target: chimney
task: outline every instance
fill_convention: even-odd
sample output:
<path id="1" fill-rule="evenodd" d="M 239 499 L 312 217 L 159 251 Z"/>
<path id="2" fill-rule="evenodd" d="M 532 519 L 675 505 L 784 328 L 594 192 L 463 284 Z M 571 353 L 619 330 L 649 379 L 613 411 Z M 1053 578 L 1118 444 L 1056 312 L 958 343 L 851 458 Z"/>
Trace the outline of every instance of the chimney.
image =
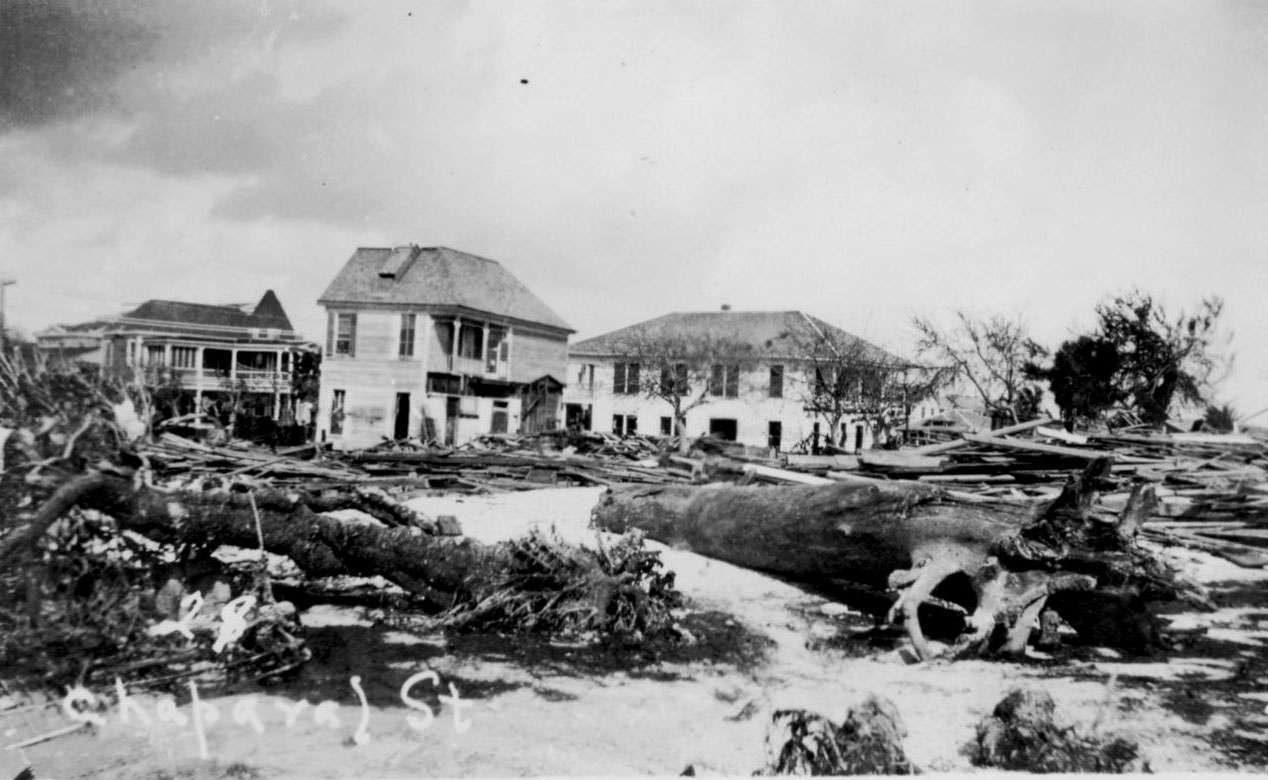
<path id="1" fill-rule="evenodd" d="M 721 306 L 721 311 L 726 312 L 731 310 L 731 305 L 728 303 L 723 303 Z"/>

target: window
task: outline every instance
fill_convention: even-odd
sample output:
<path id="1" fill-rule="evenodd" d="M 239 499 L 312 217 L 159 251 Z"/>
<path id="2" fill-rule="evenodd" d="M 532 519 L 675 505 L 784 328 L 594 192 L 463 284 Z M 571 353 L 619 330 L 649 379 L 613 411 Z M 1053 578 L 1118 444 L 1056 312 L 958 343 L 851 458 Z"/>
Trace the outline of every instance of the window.
<path id="1" fill-rule="evenodd" d="M 783 390 L 784 367 L 781 365 L 770 365 L 769 382 L 769 398 L 783 398 Z"/>
<path id="2" fill-rule="evenodd" d="M 415 335 L 416 315 L 412 313 L 402 313 L 401 320 L 399 342 L 399 357 L 413 357 L 415 352 Z"/>
<path id="3" fill-rule="evenodd" d="M 165 350 L 163 346 L 147 345 L 145 358 L 147 366 L 164 366 Z"/>
<path id="4" fill-rule="evenodd" d="M 335 388 L 332 392 L 332 399 L 330 417 L 330 433 L 333 435 L 341 435 L 343 432 L 343 425 L 345 414 L 346 394 L 345 390 Z"/>
<path id="5" fill-rule="evenodd" d="M 660 434 L 666 436 L 672 435 L 673 431 L 673 422 L 672 417 L 666 416 L 662 416 L 660 419 Z"/>
<path id="6" fill-rule="evenodd" d="M 445 373 L 428 373 L 427 378 L 427 392 L 434 393 L 452 395 L 456 395 L 461 394 L 463 381 L 462 377 Z"/>
<path id="7" fill-rule="evenodd" d="M 355 356 L 356 313 L 339 313 L 333 315 L 332 349 L 330 354 L 339 355 Z"/>
<path id="8" fill-rule="evenodd" d="M 834 389 L 833 374 L 834 372 L 831 366 L 816 366 L 814 377 L 814 395 L 831 395 Z"/>
<path id="9" fill-rule="evenodd" d="M 463 323 L 460 330 L 458 350 L 458 357 L 478 360 L 483 357 L 483 328 Z"/>
<path id="10" fill-rule="evenodd" d="M 171 354 L 172 366 L 176 368 L 196 368 L 197 350 L 193 347 L 181 347 L 177 346 L 172 348 Z"/>
<path id="11" fill-rule="evenodd" d="M 637 433 L 637 419 L 636 415 L 615 414 L 613 417 L 613 424 L 612 428 L 613 432 L 619 435 L 633 435 Z"/>
<path id="12" fill-rule="evenodd" d="M 668 367 L 662 368 L 660 382 L 660 387 L 662 395 L 685 395 L 690 392 L 687 367 L 686 363 L 676 363 L 672 368 Z"/>
<path id="13" fill-rule="evenodd" d="M 739 365 L 712 365 L 709 391 L 714 396 L 734 398 L 738 396 Z"/>
<path id="14" fill-rule="evenodd" d="M 506 339 L 506 331 L 502 328 L 490 328 L 488 336 L 488 345 L 486 365 L 486 373 L 493 373 L 497 371 L 499 362 L 506 362 L 509 343 Z"/>
<path id="15" fill-rule="evenodd" d="M 577 382 L 578 386 L 588 390 L 593 390 L 594 370 L 595 366 L 592 364 L 583 364 L 579 366 Z"/>
<path id="16" fill-rule="evenodd" d="M 614 367 L 614 393 L 619 394 L 633 395 L 639 393 L 639 363 L 623 363 L 617 362 Z"/>
<path id="17" fill-rule="evenodd" d="M 720 439 L 731 441 L 737 441 L 738 427 L 737 420 L 728 418 L 711 418 L 709 421 L 709 434 Z"/>
<path id="18" fill-rule="evenodd" d="M 782 421 L 770 421 L 768 424 L 768 447 L 777 453 L 781 448 L 782 432 Z"/>

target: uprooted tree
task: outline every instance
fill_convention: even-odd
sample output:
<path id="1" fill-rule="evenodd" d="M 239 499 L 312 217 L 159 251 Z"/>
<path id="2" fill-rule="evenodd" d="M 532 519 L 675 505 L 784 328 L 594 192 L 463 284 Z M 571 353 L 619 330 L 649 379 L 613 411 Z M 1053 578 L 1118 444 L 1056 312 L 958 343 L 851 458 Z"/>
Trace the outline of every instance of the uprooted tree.
<path id="1" fill-rule="evenodd" d="M 789 487 L 712 486 L 613 487 L 594 509 L 593 522 L 598 528 L 619 533 L 637 527 L 656 540 L 789 580 L 891 621 L 903 623 L 919 656 L 930 657 L 925 624 L 947 626 L 957 653 L 1021 652 L 1041 611 L 1053 609 L 1087 641 L 1146 653 L 1160 641 L 1147 602 L 1181 598 L 1209 606 L 1203 591 L 1134 540 L 1155 499 L 1151 488 L 1137 488 L 1119 518 L 1102 517 L 1091 510 L 1097 483 L 1109 474 L 1109 460 L 1100 460 L 1069 481 L 1059 497 L 1049 502 L 1023 502 L 975 497 L 916 482 L 855 482 Z"/>
<path id="2" fill-rule="evenodd" d="M 337 575 L 382 576 L 403 588 L 423 611 L 440 612 L 450 625 L 538 628 L 558 633 L 594 633 L 625 638 L 673 631 L 668 609 L 677 602 L 671 575 L 660 571 L 659 559 L 634 536 L 597 550 L 572 547 L 543 534 L 493 545 L 443 534 L 436 524 L 377 490 L 351 486 L 314 492 L 216 477 L 165 485 L 155 478 L 162 468 L 137 440 L 145 425 L 121 425 L 149 403 L 144 388 L 114 385 L 89 370 L 67 366 L 55 371 L 0 355 L 0 420 L 4 458 L 0 489 L 0 668 L 34 659 L 49 674 L 54 665 L 63 679 L 90 669 L 142 668 L 150 662 L 132 657 L 147 643 L 146 628 L 166 615 L 141 604 L 139 593 L 154 593 L 172 569 L 192 569 L 223 544 L 287 556 L 310 578 Z M 362 521 L 335 518 L 323 513 L 352 507 L 371 517 Z"/>

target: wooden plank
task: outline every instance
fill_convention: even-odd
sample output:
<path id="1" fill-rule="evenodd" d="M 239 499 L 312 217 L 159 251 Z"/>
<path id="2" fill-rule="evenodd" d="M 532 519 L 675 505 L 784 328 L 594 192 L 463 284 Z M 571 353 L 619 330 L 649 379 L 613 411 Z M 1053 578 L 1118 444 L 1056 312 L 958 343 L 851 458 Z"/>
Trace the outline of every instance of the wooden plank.
<path id="1" fill-rule="evenodd" d="M 810 474 L 754 464 L 748 464 L 742 467 L 742 471 L 759 478 L 781 482 L 811 485 L 832 484 L 835 480 Z"/>
<path id="2" fill-rule="evenodd" d="M 986 434 L 974 434 L 980 438 L 990 439 L 1031 430 L 1043 426 L 1057 424 L 1061 421 L 1051 418 L 1045 418 L 1030 421 L 992 431 Z M 964 435 L 960 440 L 917 448 L 911 452 L 923 455 L 930 455 L 955 450 L 967 446 L 970 440 L 968 435 Z"/>
<path id="3" fill-rule="evenodd" d="M 1061 428 L 1055 428 L 1043 426 L 1035 429 L 1035 434 L 1042 437 L 1061 441 L 1067 444 L 1086 445 L 1090 442 L 1086 436 L 1070 433 Z"/>
<path id="4" fill-rule="evenodd" d="M 922 455 L 910 451 L 898 450 L 891 451 L 883 450 L 876 450 L 860 454 L 858 458 L 860 466 L 882 469 L 889 471 L 904 471 L 935 472 L 940 471 L 947 461 L 945 457 Z"/>
<path id="5" fill-rule="evenodd" d="M 858 468 L 858 457 L 849 455 L 811 455 L 789 454 L 786 456 L 786 465 L 790 468 L 817 469 L 821 468 L 847 470 Z"/>
<path id="6" fill-rule="evenodd" d="M 1004 436 L 991 436 L 971 434 L 964 434 L 963 439 L 968 442 L 1012 449 L 1037 452 L 1058 456 L 1078 458 L 1090 461 L 1113 456 L 1111 452 L 1096 450 L 1086 450 L 1050 445 Z"/>

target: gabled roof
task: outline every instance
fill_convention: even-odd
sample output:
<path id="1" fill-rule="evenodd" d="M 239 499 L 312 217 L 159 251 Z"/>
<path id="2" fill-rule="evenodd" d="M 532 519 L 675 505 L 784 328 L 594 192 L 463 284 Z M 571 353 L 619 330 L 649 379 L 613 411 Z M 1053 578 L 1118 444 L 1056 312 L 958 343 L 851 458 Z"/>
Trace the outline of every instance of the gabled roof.
<path id="1" fill-rule="evenodd" d="M 391 248 L 358 248 L 320 297 L 317 303 L 328 306 L 367 304 L 393 304 L 464 308 L 478 312 L 504 316 L 569 332 L 574 332 L 570 326 L 497 261 L 443 247 L 408 247 Z"/>
<path id="2" fill-rule="evenodd" d="M 829 323 L 799 311 L 763 312 L 725 310 L 709 312 L 675 312 L 572 344 L 568 352 L 575 355 L 620 356 L 629 342 L 665 336 L 735 341 L 752 346 L 755 358 L 807 358 L 808 346 L 822 339 L 838 345 L 857 345 L 860 351 L 878 362 L 906 362 L 882 349 Z"/>
<path id="3" fill-rule="evenodd" d="M 254 309 L 247 311 L 239 305 L 216 305 L 152 299 L 121 316 L 123 320 L 169 323 L 175 325 L 208 326 L 222 328 L 270 328 L 285 331 L 294 330 L 274 291 L 268 289 Z"/>

